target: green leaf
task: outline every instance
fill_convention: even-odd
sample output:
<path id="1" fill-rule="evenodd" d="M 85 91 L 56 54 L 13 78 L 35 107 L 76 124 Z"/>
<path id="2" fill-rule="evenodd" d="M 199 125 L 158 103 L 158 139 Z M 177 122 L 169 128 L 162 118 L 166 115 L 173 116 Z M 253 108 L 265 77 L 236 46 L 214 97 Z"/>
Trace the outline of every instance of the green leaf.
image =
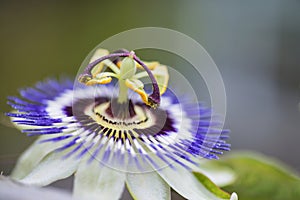
<path id="1" fill-rule="evenodd" d="M 277 161 L 271 159 L 267 157 L 260 154 L 256 154 L 247 152 L 241 153 L 235 153 L 228 157 L 224 159 L 218 161 L 214 161 L 210 164 L 215 165 L 231 167 L 235 171 L 237 175 L 236 181 L 232 184 L 223 188 L 227 191 L 234 191 L 238 193 L 240 199 L 247 200 L 271 200 L 291 200 L 300 199 L 300 181 L 299 177 L 295 176 L 293 172 L 285 166 Z"/>
<path id="2" fill-rule="evenodd" d="M 208 178 L 206 176 L 199 172 L 193 172 L 193 173 L 199 182 L 200 182 L 212 193 L 218 197 L 224 199 L 230 199 L 230 194 L 226 192 L 221 189 Z"/>

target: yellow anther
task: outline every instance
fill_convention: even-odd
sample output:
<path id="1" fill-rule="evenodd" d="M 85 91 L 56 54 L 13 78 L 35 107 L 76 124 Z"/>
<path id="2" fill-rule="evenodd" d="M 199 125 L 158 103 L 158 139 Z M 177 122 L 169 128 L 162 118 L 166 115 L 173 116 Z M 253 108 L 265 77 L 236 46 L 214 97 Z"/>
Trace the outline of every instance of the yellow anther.
<path id="1" fill-rule="evenodd" d="M 169 79 L 169 75 L 168 71 L 167 66 L 163 65 L 157 65 L 154 70 L 151 70 L 156 80 L 160 90 L 160 95 L 161 95 L 166 91 L 168 84 Z M 147 72 L 143 71 L 138 73 L 133 76 L 134 79 L 140 79 L 148 76 Z"/>
<path id="2" fill-rule="evenodd" d="M 141 98 L 145 104 L 149 105 L 148 99 L 148 95 L 147 94 L 144 90 L 143 87 L 143 83 L 142 85 L 142 87 L 140 83 L 142 83 L 142 82 L 138 80 L 132 80 L 126 79 L 125 83 L 128 88 L 139 94 Z"/>
<path id="3" fill-rule="evenodd" d="M 154 70 L 158 65 L 159 67 L 160 63 L 156 61 L 150 62 L 145 62 L 144 60 L 145 65 L 151 70 Z M 143 69 L 143 67 L 141 65 L 137 64 L 137 66 L 139 69 Z"/>
<path id="4" fill-rule="evenodd" d="M 91 73 L 92 77 L 96 77 L 97 74 L 101 73 L 102 69 L 103 71 L 104 63 L 102 62 L 100 63 L 94 67 L 91 71 Z"/>
<path id="5" fill-rule="evenodd" d="M 110 77 L 104 77 L 100 79 L 92 79 L 86 82 L 85 85 L 90 86 L 98 84 L 107 84 L 111 82 L 112 80 L 112 78 Z"/>
<path id="6" fill-rule="evenodd" d="M 118 68 L 120 68 L 122 63 L 122 61 L 118 61 L 116 64 Z"/>
<path id="7" fill-rule="evenodd" d="M 167 68 L 168 67 L 164 65 L 160 65 L 156 67 L 152 72 L 158 84 L 160 91 L 160 95 L 161 95 L 166 91 L 168 84 L 169 78 L 169 74 Z"/>
<path id="8" fill-rule="evenodd" d="M 112 80 L 112 78 L 110 77 L 106 77 L 104 78 L 103 78 L 99 80 L 99 84 L 107 84 L 111 82 Z"/>
<path id="9" fill-rule="evenodd" d="M 118 79 L 119 89 L 118 103 L 125 103 L 128 99 L 128 95 L 127 90 L 130 89 L 137 93 L 145 104 L 154 107 L 158 106 L 160 101 L 160 97 L 167 89 L 169 78 L 167 67 L 163 65 L 156 61 L 148 62 L 141 61 L 138 57 L 136 57 L 133 51 L 129 52 L 126 50 L 120 50 L 110 54 L 107 50 L 103 49 L 97 49 L 94 54 L 90 60 L 90 63 L 85 70 L 85 72 L 80 76 L 78 80 L 86 85 L 90 86 L 98 84 L 107 84 L 111 82 L 113 77 L 114 78 Z M 149 96 L 145 91 L 143 82 L 139 80 L 146 77 L 150 78 L 152 83 L 152 94 Z M 116 62 L 111 61 L 112 58 L 117 58 Z M 141 69 L 137 73 L 137 68 Z"/>
<path id="10" fill-rule="evenodd" d="M 109 54 L 109 51 L 104 49 L 97 49 L 91 58 L 89 63 L 90 63 L 104 56 Z M 104 64 L 105 63 L 101 62 L 95 66 L 91 71 L 92 76 L 94 77 L 98 74 L 103 70 Z"/>

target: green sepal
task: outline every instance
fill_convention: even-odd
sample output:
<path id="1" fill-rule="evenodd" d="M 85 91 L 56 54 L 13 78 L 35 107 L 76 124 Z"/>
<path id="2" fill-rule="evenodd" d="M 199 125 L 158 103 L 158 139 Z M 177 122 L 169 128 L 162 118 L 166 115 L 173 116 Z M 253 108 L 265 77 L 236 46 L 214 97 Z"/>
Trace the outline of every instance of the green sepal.
<path id="1" fill-rule="evenodd" d="M 221 189 L 215 184 L 207 177 L 203 174 L 199 172 L 193 172 L 194 175 L 201 184 L 208 190 L 216 196 L 222 199 L 230 199 L 230 194 L 226 192 Z"/>

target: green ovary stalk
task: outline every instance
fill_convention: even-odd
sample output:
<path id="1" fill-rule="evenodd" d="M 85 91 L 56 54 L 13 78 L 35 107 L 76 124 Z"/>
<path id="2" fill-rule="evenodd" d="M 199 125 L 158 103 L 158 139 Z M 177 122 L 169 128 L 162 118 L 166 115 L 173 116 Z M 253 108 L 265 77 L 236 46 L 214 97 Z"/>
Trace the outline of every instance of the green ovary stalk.
<path id="1" fill-rule="evenodd" d="M 118 103 L 123 104 L 121 103 L 126 103 L 128 99 L 128 88 L 125 83 L 125 80 L 121 79 L 120 78 L 118 82 L 119 84 L 119 92 L 118 99 Z"/>
<path id="2" fill-rule="evenodd" d="M 136 66 L 135 62 L 132 57 L 134 54 L 133 50 L 129 55 L 130 56 L 123 59 L 120 69 L 119 80 L 119 92 L 118 103 L 126 103 L 127 101 L 128 92 L 128 88 L 125 83 L 126 79 L 130 78 L 135 75 L 136 71 Z"/>

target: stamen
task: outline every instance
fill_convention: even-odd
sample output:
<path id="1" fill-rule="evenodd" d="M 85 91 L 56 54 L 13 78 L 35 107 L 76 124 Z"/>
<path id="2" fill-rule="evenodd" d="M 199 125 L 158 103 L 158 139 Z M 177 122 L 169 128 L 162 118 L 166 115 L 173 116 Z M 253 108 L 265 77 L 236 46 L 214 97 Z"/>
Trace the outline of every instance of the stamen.
<path id="1" fill-rule="evenodd" d="M 160 94 L 158 85 L 156 79 L 155 80 L 154 76 L 149 68 L 135 55 L 134 55 L 133 59 L 144 68 L 144 69 L 148 74 L 148 75 L 152 82 L 153 90 L 152 94 L 148 97 L 148 101 L 150 106 L 156 108 L 160 103 Z"/>
<path id="2" fill-rule="evenodd" d="M 113 53 L 102 57 L 88 64 L 86 68 L 85 68 L 83 73 L 79 76 L 78 80 L 83 83 L 85 83 L 84 81 L 91 79 L 92 79 L 92 75 L 91 72 L 94 67 L 99 63 L 107 59 L 115 58 L 120 57 L 128 57 L 130 54 L 130 52 L 126 52 L 122 53 Z"/>
<path id="3" fill-rule="evenodd" d="M 85 68 L 83 73 L 79 76 L 78 81 L 87 85 L 101 84 L 105 84 L 110 82 L 112 80 L 108 78 L 104 80 L 93 80 L 93 76 L 91 72 L 94 67 L 101 62 L 107 59 L 114 60 L 118 59 L 119 57 L 127 57 L 131 58 L 137 62 L 140 66 L 142 66 L 147 73 L 152 82 L 153 90 L 152 94 L 147 98 L 147 102 L 144 102 L 148 105 L 154 108 L 158 107 L 160 103 L 160 93 L 158 84 L 154 76 L 151 71 L 147 66 L 147 65 L 140 60 L 135 54 L 133 51 L 130 52 L 126 50 L 122 49 L 108 55 L 106 55 L 92 62 Z M 146 101 L 146 98 L 142 99 Z"/>

